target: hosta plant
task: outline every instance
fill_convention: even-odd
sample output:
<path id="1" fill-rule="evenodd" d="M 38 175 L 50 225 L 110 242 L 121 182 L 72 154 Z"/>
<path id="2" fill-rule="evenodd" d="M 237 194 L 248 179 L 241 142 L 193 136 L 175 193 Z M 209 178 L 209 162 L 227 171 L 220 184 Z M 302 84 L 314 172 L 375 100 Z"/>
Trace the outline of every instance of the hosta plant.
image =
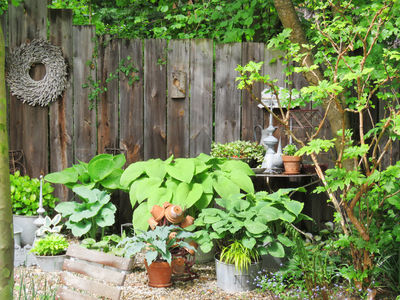
<path id="1" fill-rule="evenodd" d="M 125 156 L 121 154 L 114 156 L 110 154 L 100 154 L 92 158 L 88 163 L 79 161 L 79 164 L 76 164 L 59 172 L 50 173 L 44 177 L 46 181 L 57 184 L 62 184 L 71 189 L 80 186 L 84 186 L 90 189 L 96 188 L 101 190 L 105 190 L 109 192 L 119 189 L 124 189 L 120 185 L 120 177 L 123 171 L 122 168 L 126 161 Z"/>
<path id="2" fill-rule="evenodd" d="M 100 251 L 107 253 L 111 253 L 118 256 L 123 256 L 124 250 L 120 247 L 118 247 L 118 245 L 126 236 L 124 232 L 121 236 L 116 234 L 109 235 L 103 236 L 101 240 L 97 242 L 96 241 L 95 239 L 91 238 L 87 238 L 83 240 L 82 240 L 80 245 L 88 249 L 92 249 Z"/>
<path id="3" fill-rule="evenodd" d="M 180 248 L 184 247 L 190 250 L 196 250 L 183 240 L 194 235 L 190 232 L 183 231 L 180 227 L 173 225 L 168 226 L 158 226 L 153 230 L 141 233 L 132 237 L 128 237 L 121 241 L 118 246 L 124 249 L 124 257 L 131 257 L 143 250 L 146 252 L 145 256 L 148 266 L 154 261 L 167 261 L 170 265 L 172 258 L 172 254 L 171 252 Z"/>
<path id="4" fill-rule="evenodd" d="M 19 171 L 17 171 L 13 174 L 10 174 L 10 193 L 12 204 L 12 208 L 13 214 L 19 215 L 23 215 L 28 216 L 37 215 L 37 210 L 39 206 L 40 181 L 36 178 L 31 178 L 27 175 L 21 176 Z M 45 209 L 49 213 L 51 213 L 55 206 L 55 203 L 59 200 L 53 194 L 54 188 L 48 183 L 43 183 L 42 188 L 43 205 Z"/>
<path id="5" fill-rule="evenodd" d="M 80 202 L 75 201 L 61 202 L 56 206 L 55 210 L 61 214 L 63 218 L 67 219 L 65 224 L 67 228 L 71 230 L 73 235 L 78 237 L 85 236 L 95 239 L 99 228 L 101 228 L 101 236 L 103 236 L 105 228 L 114 224 L 116 208 L 114 204 L 110 202 L 110 196 L 107 192 L 96 189 L 90 189 L 84 186 L 74 187 L 73 192 L 80 198 Z"/>
<path id="6" fill-rule="evenodd" d="M 40 239 L 35 242 L 33 247 L 30 251 L 39 256 L 51 256 L 60 255 L 65 253 L 68 247 L 68 242 L 64 236 L 57 234 L 50 234 Z"/>
<path id="7" fill-rule="evenodd" d="M 296 190 L 304 190 L 300 188 L 298 189 L 281 189 L 275 193 L 269 194 L 266 192 L 258 192 L 254 194 L 236 194 L 229 197 L 216 199 L 216 204 L 221 208 L 206 208 L 202 210 L 192 226 L 188 227 L 187 230 L 195 230 L 194 240 L 198 242 L 202 251 L 208 253 L 216 243 L 217 247 L 217 252 L 223 252 L 222 260 L 226 259 L 227 261 L 232 262 L 240 269 L 246 269 L 253 260 L 257 260 L 258 256 L 269 254 L 276 257 L 285 257 L 285 247 L 290 247 L 294 245 L 286 234 L 285 228 L 307 217 L 301 214 L 303 207 L 303 203 L 290 199 L 289 194 Z"/>
<path id="8" fill-rule="evenodd" d="M 248 141 L 237 140 L 237 141 L 226 143 L 217 143 L 213 142 L 211 147 L 211 151 L 210 155 L 214 157 L 236 158 L 244 160 L 249 163 L 257 165 L 261 164 L 263 161 L 265 153 L 265 148 L 257 143 Z"/>
<path id="9" fill-rule="evenodd" d="M 132 207 L 139 206 L 134 210 L 133 217 L 133 224 L 135 231 L 140 230 L 145 230 L 149 227 L 147 221 L 151 216 L 150 211 L 155 204 L 162 206 L 164 202 L 169 202 L 180 206 L 191 214 L 195 215 L 202 209 L 207 207 L 213 203 L 214 196 L 218 195 L 222 197 L 227 197 L 232 194 L 238 194 L 241 190 L 250 193 L 254 192 L 254 187 L 250 176 L 254 174 L 250 167 L 245 163 L 241 161 L 231 160 L 224 158 L 214 158 L 205 154 L 201 154 L 195 158 L 180 158 L 174 159 L 172 156 L 164 161 L 160 159 L 154 159 L 133 163 L 125 170 L 121 177 L 121 185 L 129 189 L 129 194 Z"/>

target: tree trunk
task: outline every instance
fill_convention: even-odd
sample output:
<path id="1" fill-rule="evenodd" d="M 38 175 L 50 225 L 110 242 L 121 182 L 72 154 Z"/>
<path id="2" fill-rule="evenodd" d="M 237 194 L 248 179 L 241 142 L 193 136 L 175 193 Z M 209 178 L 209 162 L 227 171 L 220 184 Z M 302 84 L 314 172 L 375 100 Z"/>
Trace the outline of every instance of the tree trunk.
<path id="1" fill-rule="evenodd" d="M 0 25 L 0 234 L 0 300 L 8 300 L 13 298 L 13 257 L 14 251 L 12 214 L 10 196 L 9 168 L 8 153 L 7 113 L 7 108 L 5 82 L 5 47 L 3 31 Z"/>
<path id="2" fill-rule="evenodd" d="M 305 34 L 293 4 L 292 1 L 284 0 L 274 0 L 274 4 L 283 27 L 292 29 L 291 36 L 290 38 L 292 42 L 300 45 L 309 44 Z M 327 117 L 331 127 L 332 136 L 337 136 L 338 131 L 342 130 L 343 122 L 344 121 L 346 129 L 349 123 L 348 120 L 347 115 L 338 111 L 336 105 L 330 105 Z M 318 85 L 318 83 L 324 79 L 323 74 L 317 69 L 310 72 L 303 73 L 304 77 L 310 85 Z M 314 64 L 312 53 L 307 49 L 302 46 L 300 52 L 308 54 L 302 62 L 302 66 L 310 66 Z M 340 152 L 340 139 L 336 139 L 336 150 Z M 326 111 L 328 107 L 328 101 L 323 102 L 323 107 Z M 342 120 L 339 116 L 344 115 L 344 120 Z"/>

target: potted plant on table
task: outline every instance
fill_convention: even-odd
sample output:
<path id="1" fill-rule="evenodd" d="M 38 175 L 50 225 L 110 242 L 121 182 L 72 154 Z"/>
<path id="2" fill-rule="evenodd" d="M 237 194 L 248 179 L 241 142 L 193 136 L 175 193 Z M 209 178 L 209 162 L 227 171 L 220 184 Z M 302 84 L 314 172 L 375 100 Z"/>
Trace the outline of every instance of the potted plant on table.
<path id="1" fill-rule="evenodd" d="M 283 150 L 282 160 L 284 165 L 285 172 L 283 173 L 290 175 L 300 174 L 301 164 L 302 158 L 301 156 L 297 156 L 295 155 L 298 150 L 296 145 L 294 144 L 288 144 Z"/>
<path id="2" fill-rule="evenodd" d="M 212 143 L 210 155 L 213 157 L 225 158 L 234 159 L 238 159 L 243 161 L 249 164 L 249 166 L 254 168 L 261 165 L 263 161 L 265 153 L 265 148 L 257 143 L 248 141 L 237 140 L 232 142 L 226 143 Z"/>
<path id="3" fill-rule="evenodd" d="M 215 242 L 217 249 L 216 262 L 217 286 L 228 292 L 241 292 L 255 288 L 253 280 L 261 267 L 260 260 L 262 256 L 269 255 L 281 258 L 285 257 L 285 247 L 290 247 L 294 245 L 285 232 L 285 224 L 292 223 L 298 221 L 304 204 L 290 199 L 288 195 L 291 191 L 300 189 L 284 189 L 272 194 L 264 192 L 259 192 L 255 194 L 240 194 L 225 198 L 217 199 L 216 203 L 221 208 L 204 208 L 193 225 L 186 229 L 191 230 L 197 230 L 194 234 L 194 238 L 204 253 L 211 250 Z"/>
<path id="4" fill-rule="evenodd" d="M 14 227 L 21 228 L 21 246 L 32 245 L 35 237 L 35 232 L 37 228 L 34 222 L 38 217 L 37 215 L 37 211 L 39 207 L 40 185 L 39 179 L 35 178 L 31 178 L 27 175 L 21 176 L 18 170 L 14 174 L 10 174 L 10 192 L 12 204 L 13 218 Z M 54 188 L 48 183 L 43 183 L 42 188 L 42 192 L 43 206 L 48 214 L 51 214 L 55 206 L 55 203 L 59 200 L 53 194 Z"/>
<path id="5" fill-rule="evenodd" d="M 147 270 L 149 280 L 148 285 L 154 287 L 167 287 L 172 285 L 171 279 L 172 273 L 171 263 L 173 256 L 173 252 L 178 250 L 183 247 L 192 250 L 196 250 L 182 239 L 184 239 L 192 236 L 193 234 L 189 232 L 182 231 L 182 228 L 174 225 L 168 226 L 158 226 L 153 230 L 141 233 L 135 236 L 126 238 L 118 246 L 124 248 L 124 257 L 131 257 L 141 251 L 145 251 L 145 266 Z"/>

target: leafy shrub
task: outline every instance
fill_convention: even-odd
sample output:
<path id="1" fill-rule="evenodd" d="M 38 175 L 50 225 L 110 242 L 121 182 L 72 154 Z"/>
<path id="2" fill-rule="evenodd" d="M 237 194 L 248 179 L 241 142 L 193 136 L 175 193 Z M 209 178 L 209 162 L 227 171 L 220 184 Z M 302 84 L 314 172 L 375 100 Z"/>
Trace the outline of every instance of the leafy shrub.
<path id="1" fill-rule="evenodd" d="M 250 176 L 255 174 L 248 165 L 242 161 L 230 160 L 223 158 L 214 158 L 205 154 L 201 154 L 195 158 L 183 158 L 173 159 L 172 156 L 164 161 L 160 159 L 153 159 L 146 161 L 142 161 L 131 164 L 124 172 L 121 177 L 121 185 L 129 189 L 129 194 L 132 207 L 139 203 L 139 206 L 134 210 L 133 217 L 133 224 L 135 231 L 140 230 L 145 231 L 148 227 L 147 221 L 151 216 L 150 211 L 155 204 L 162 206 L 164 202 L 169 202 L 173 204 L 189 210 L 189 214 L 196 214 L 202 209 L 213 203 L 214 193 L 226 198 L 231 194 L 237 194 L 242 190 L 250 193 L 254 192 L 254 187 Z"/>
<path id="2" fill-rule="evenodd" d="M 85 235 L 95 239 L 99 227 L 102 227 L 102 236 L 105 227 L 113 225 L 115 221 L 115 216 L 116 208 L 114 204 L 110 202 L 110 196 L 107 192 L 96 189 L 92 190 L 84 186 L 78 186 L 73 189 L 73 192 L 77 194 L 81 200 L 81 202 L 72 201 L 59 203 L 56 207 L 55 210 L 60 213 L 63 217 L 68 219 L 65 224 L 67 228 L 72 230 L 73 235 L 78 237 Z"/>
<path id="3" fill-rule="evenodd" d="M 10 174 L 10 188 L 12 204 L 12 208 L 13 214 L 20 215 L 24 215 L 28 216 L 37 215 L 37 210 L 39 206 L 40 181 L 36 178 L 31 178 L 27 175 L 21 176 L 19 171 L 17 171 L 13 174 Z M 55 206 L 55 203 L 59 200 L 52 194 L 54 189 L 49 183 L 43 182 L 42 191 L 43 202 L 43 206 L 48 214 L 52 214 L 51 213 Z"/>
<path id="4" fill-rule="evenodd" d="M 37 255 L 42 256 L 53 256 L 63 254 L 65 253 L 67 248 L 68 248 L 68 242 L 64 236 L 57 234 L 50 234 L 43 238 L 36 241 L 31 251 Z"/>
<path id="5" fill-rule="evenodd" d="M 96 188 L 101 190 L 105 190 L 111 193 L 112 191 L 124 188 L 120 186 L 120 177 L 123 171 L 122 168 L 126 161 L 125 156 L 121 154 L 114 156 L 110 154 L 99 154 L 91 159 L 88 163 L 81 162 L 59 172 L 56 172 L 46 175 L 44 179 L 49 182 L 57 184 L 62 184 L 71 189 L 80 186 L 84 186 L 90 189 Z"/>
<path id="6" fill-rule="evenodd" d="M 213 142 L 211 147 L 211 151 L 210 155 L 214 157 L 237 158 L 245 160 L 248 162 L 254 161 L 255 164 L 261 164 L 263 161 L 265 153 L 265 149 L 262 145 L 258 145 L 256 142 L 244 141 L 239 140 L 234 142 L 224 143 L 217 143 Z"/>

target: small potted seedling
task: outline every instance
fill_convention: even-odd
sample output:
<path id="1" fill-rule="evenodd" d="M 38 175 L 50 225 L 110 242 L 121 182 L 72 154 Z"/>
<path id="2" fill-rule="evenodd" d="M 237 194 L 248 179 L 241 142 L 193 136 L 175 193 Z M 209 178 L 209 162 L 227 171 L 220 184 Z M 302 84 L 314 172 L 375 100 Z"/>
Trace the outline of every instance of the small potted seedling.
<path id="1" fill-rule="evenodd" d="M 53 219 L 46 217 L 45 220 L 44 225 L 37 230 L 36 234 L 43 237 L 36 240 L 32 249 L 31 248 L 31 252 L 35 254 L 36 260 L 41 269 L 48 272 L 61 271 L 62 269 L 63 263 L 66 256 L 65 254 L 69 244 L 65 237 L 58 233 L 62 230 L 62 225 L 58 225 L 61 219 L 61 215 L 57 214 Z"/>
<path id="2" fill-rule="evenodd" d="M 284 165 L 285 172 L 283 173 L 290 175 L 300 174 L 300 171 L 302 158 L 301 156 L 297 156 L 295 155 L 297 151 L 298 150 L 296 145 L 294 144 L 288 144 L 283 150 L 282 160 Z"/>

